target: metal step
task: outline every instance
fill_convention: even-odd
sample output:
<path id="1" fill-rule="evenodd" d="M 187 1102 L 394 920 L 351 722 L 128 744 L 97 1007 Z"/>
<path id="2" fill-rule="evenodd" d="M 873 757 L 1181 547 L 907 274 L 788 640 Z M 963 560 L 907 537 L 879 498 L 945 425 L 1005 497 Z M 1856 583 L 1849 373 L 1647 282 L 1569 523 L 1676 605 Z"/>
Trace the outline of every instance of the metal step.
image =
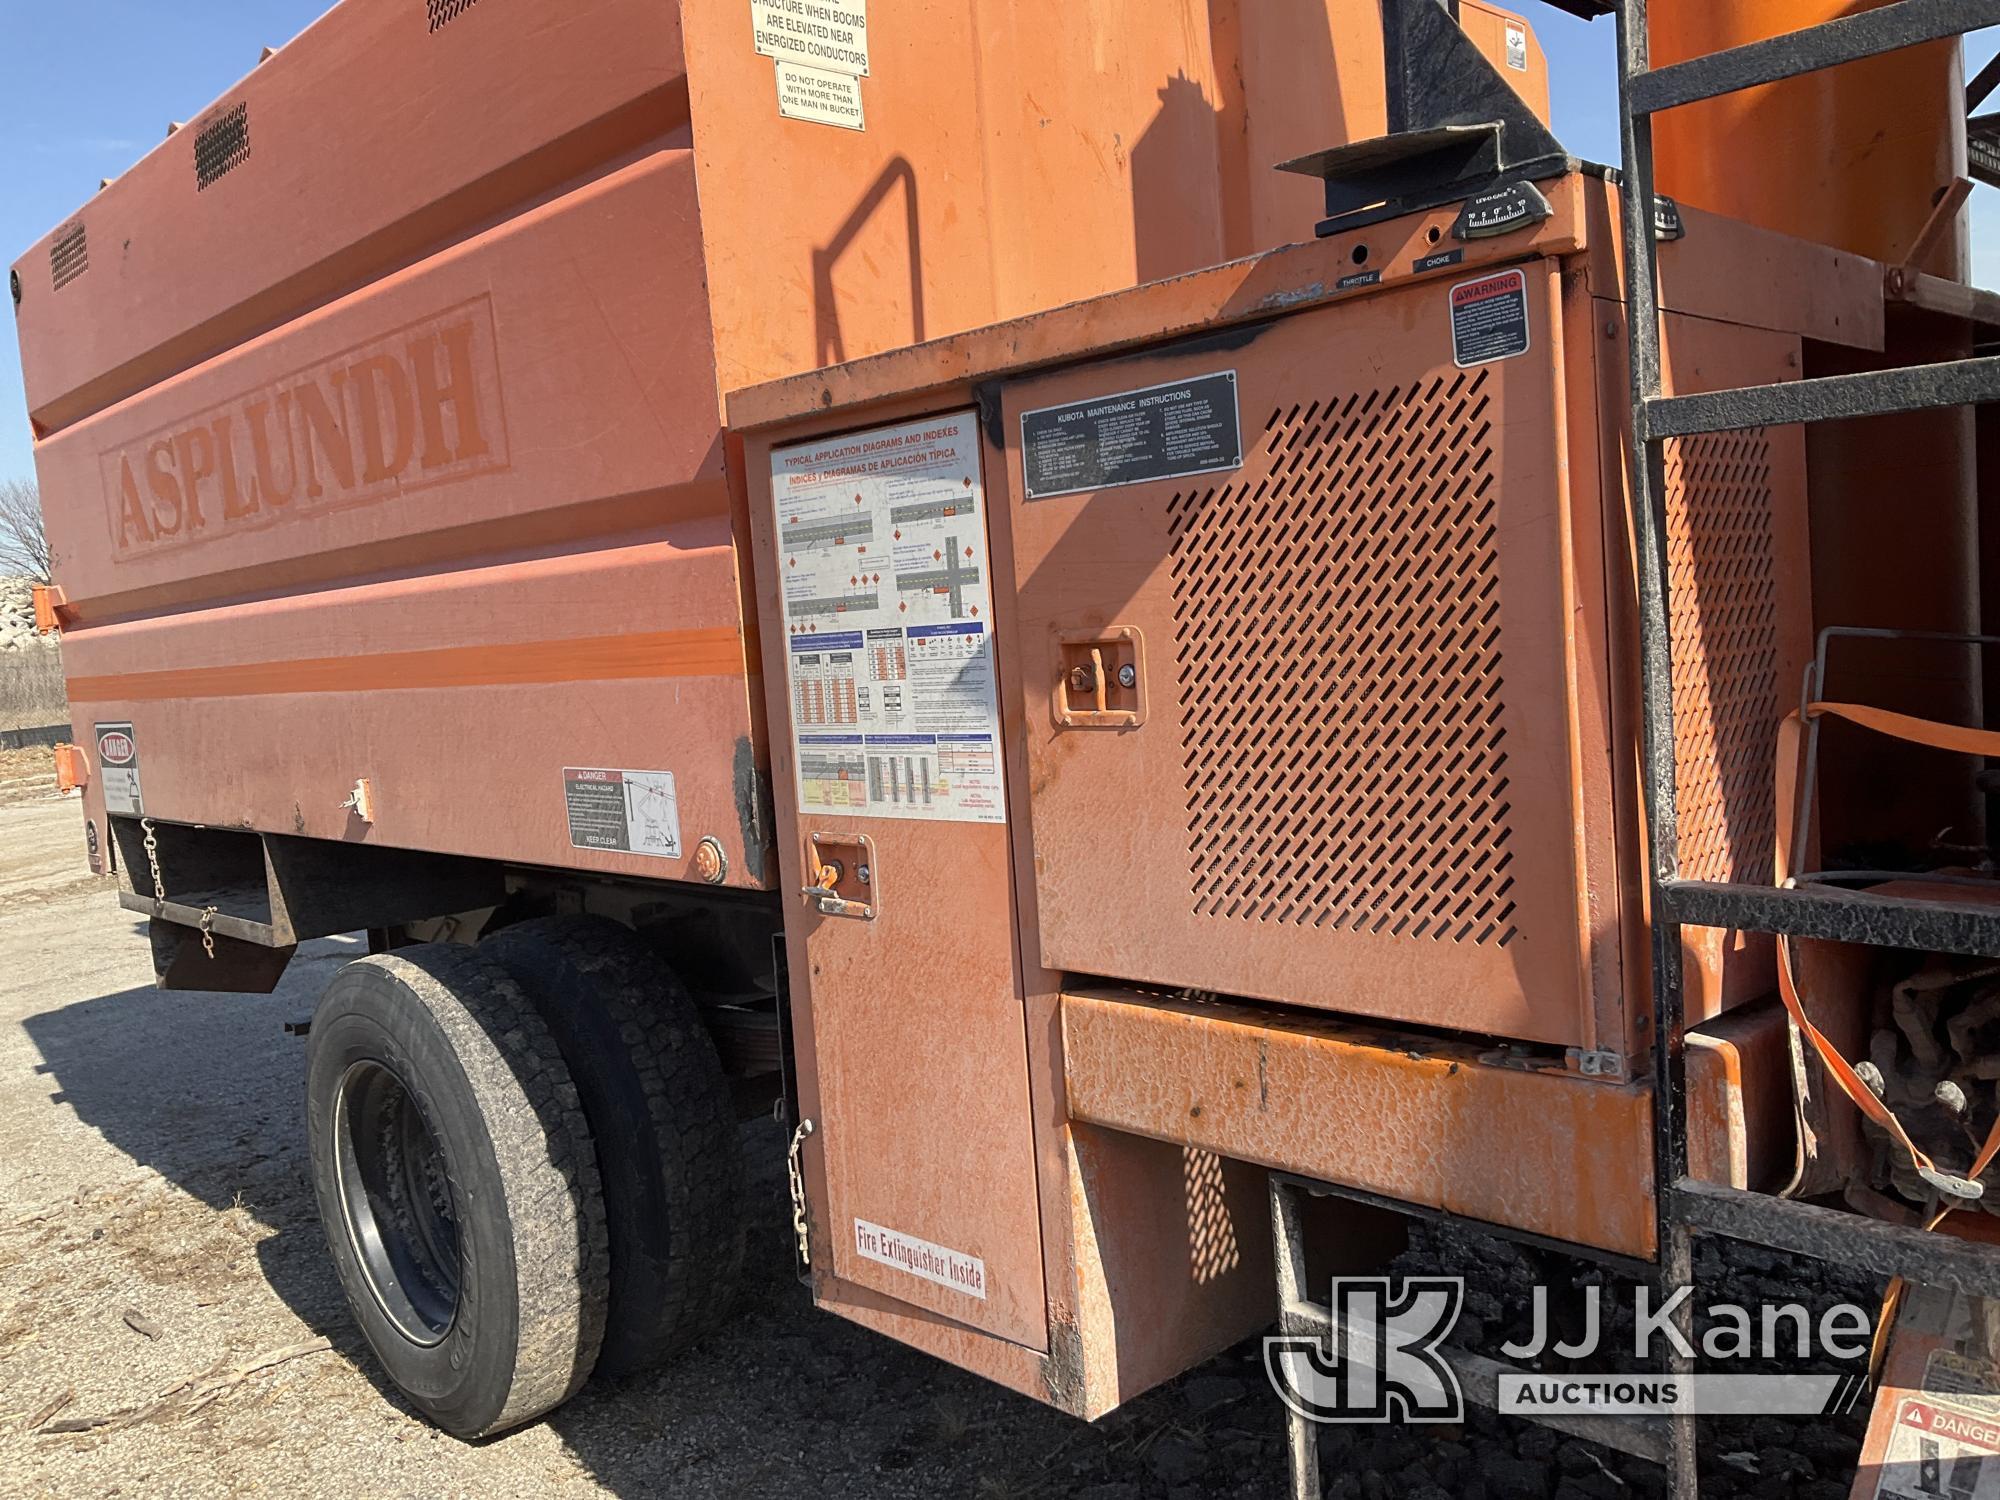
<path id="1" fill-rule="evenodd" d="M 1989 186 L 2000 187 L 2000 114 L 1987 114 L 1972 118 L 1967 125 L 1968 171 L 1976 180 Z"/>
<path id="2" fill-rule="evenodd" d="M 1644 439 L 1651 440 L 1750 428 L 1867 417 L 2000 399 L 2000 358 L 1991 356 L 1950 362 L 1649 400 L 1643 404 Z"/>
<path id="3" fill-rule="evenodd" d="M 1626 98 L 1632 114 L 1645 115 L 1850 62 L 2000 24 L 2000 0 L 1899 0 L 1876 9 L 1638 74 L 1630 80 Z"/>
<path id="4" fill-rule="evenodd" d="M 1684 1178 L 1675 1184 L 1666 1208 L 1675 1219 L 1695 1229 L 1847 1266 L 1881 1276 L 1901 1276 L 1913 1282 L 1956 1289 L 1979 1297 L 2000 1297 L 2000 1248 L 1913 1226 L 1896 1225 L 1855 1214 Z"/>
<path id="5" fill-rule="evenodd" d="M 2000 906 L 1973 902 L 1887 896 L 1823 886 L 1792 888 L 1675 880 L 1663 888 L 1674 920 L 1687 926 L 1779 934 L 1832 941 L 2000 958 Z"/>

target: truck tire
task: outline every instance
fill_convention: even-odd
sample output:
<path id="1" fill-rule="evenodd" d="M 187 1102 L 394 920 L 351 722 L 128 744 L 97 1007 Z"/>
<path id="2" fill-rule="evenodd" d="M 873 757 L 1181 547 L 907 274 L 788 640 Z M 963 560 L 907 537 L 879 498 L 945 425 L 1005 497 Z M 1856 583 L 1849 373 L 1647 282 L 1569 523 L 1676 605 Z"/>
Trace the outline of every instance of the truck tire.
<path id="1" fill-rule="evenodd" d="M 572 916 L 530 919 L 483 939 L 478 951 L 510 974 L 534 1002 L 562 1049 L 593 1127 L 610 1229 L 611 1263 L 610 1319 L 598 1369 L 614 1378 L 659 1363 L 714 1329 L 727 1316 L 742 1267 L 745 1237 L 741 1152 L 732 1098 L 715 1047 L 685 985 L 669 965 L 631 930 L 607 918 Z"/>
<path id="2" fill-rule="evenodd" d="M 307 1067 L 307 1121 L 313 1182 L 336 1268 L 356 1320 L 388 1375 L 429 1418 L 459 1438 L 481 1437 L 529 1421 L 565 1401 L 590 1375 L 604 1331 L 609 1279 L 608 1237 L 595 1155 L 586 1117 L 560 1051 L 532 1004 L 506 973 L 465 947 L 425 944 L 349 962 L 332 979 L 312 1019 Z"/>

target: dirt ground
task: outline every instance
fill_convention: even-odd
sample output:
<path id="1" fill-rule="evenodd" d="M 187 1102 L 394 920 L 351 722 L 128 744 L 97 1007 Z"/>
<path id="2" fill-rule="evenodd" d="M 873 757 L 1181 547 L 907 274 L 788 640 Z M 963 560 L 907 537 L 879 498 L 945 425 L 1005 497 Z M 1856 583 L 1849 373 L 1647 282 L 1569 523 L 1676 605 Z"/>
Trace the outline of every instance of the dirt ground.
<path id="1" fill-rule="evenodd" d="M 41 790 L 24 801 L 0 796 L 0 1495 L 168 1497 L 267 1492 L 292 1495 L 737 1497 L 1072 1496 L 1120 1500 L 1178 1489 L 1199 1496 L 1210 1464 L 1227 1466 L 1226 1493 L 1277 1493 L 1281 1412 L 1253 1368 L 1212 1367 L 1192 1406 L 1178 1389 L 1091 1428 L 815 1311 L 793 1276 L 777 1127 L 746 1126 L 744 1146 L 757 1164 L 750 1268 L 741 1316 L 669 1372 L 595 1385 L 546 1421 L 479 1445 L 462 1444 L 427 1427 L 387 1386 L 352 1326 L 326 1258 L 306 1176 L 299 1093 L 305 1046 L 283 1024 L 305 1018 L 333 969 L 362 950 L 352 939 L 306 945 L 274 997 L 167 994 L 153 989 L 143 923 L 118 909 L 111 885 L 86 875 L 80 807 Z M 78 1435 L 23 1430 L 61 1399 L 46 1428 L 139 1406 L 170 1396 L 149 1420 Z M 330 1345 L 228 1383 L 242 1366 L 322 1340 Z"/>
<path id="2" fill-rule="evenodd" d="M 0 1496 L 190 1496 L 769 1497 L 1175 1500 L 1278 1496 L 1284 1489 L 1281 1410 L 1261 1374 L 1256 1339 L 1090 1427 L 814 1310 L 793 1274 L 780 1131 L 766 1122 L 746 1127 L 754 1210 L 745 1292 L 737 1319 L 666 1372 L 592 1386 L 549 1419 L 483 1444 L 463 1444 L 428 1427 L 389 1388 L 352 1326 L 326 1257 L 307 1177 L 299 1096 L 305 1046 L 284 1025 L 305 1018 L 333 969 L 362 951 L 352 938 L 307 944 L 274 997 L 162 993 L 153 988 L 143 923 L 118 908 L 111 885 L 85 875 L 81 810 L 33 775 L 1 767 L 0 839 Z M 1432 1500 L 1647 1500 L 1662 1488 L 1655 1469 L 1474 1408 L 1463 1427 L 1323 1429 L 1321 1440 L 1329 1496 Z M 1723 1423 L 1704 1433 L 1708 1495 L 1842 1500 L 1860 1419 Z M 1421 1235 L 1398 1269 L 1468 1271 L 1482 1339 L 1521 1325 L 1517 1291 L 1538 1273 L 1509 1246 L 1433 1244 Z M 1831 1296 L 1837 1287 L 1800 1287 L 1774 1256 L 1733 1263 L 1708 1246 L 1709 1275 L 1749 1279 L 1741 1295 Z"/>

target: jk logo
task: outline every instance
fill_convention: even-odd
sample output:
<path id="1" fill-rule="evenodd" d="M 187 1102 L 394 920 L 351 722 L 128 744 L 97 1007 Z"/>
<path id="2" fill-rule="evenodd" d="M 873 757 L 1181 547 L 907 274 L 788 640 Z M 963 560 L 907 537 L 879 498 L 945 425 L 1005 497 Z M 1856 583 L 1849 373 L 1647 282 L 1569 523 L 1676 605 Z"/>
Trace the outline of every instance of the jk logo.
<path id="1" fill-rule="evenodd" d="M 1292 1412 L 1318 1423 L 1457 1423 L 1463 1420 L 1463 1399 L 1457 1378 L 1437 1351 L 1457 1321 L 1464 1299 L 1462 1278 L 1410 1277 L 1393 1284 L 1388 1278 L 1335 1278 L 1331 1290 L 1332 1331 L 1328 1336 L 1280 1335 L 1264 1339 L 1265 1369 L 1274 1389 Z"/>

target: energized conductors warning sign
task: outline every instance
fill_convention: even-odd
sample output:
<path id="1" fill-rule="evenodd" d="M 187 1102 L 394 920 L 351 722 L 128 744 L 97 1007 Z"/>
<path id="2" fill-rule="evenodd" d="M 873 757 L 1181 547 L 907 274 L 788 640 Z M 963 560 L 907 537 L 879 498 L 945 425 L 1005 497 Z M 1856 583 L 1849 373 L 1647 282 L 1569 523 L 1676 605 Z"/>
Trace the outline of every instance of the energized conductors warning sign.
<path id="1" fill-rule="evenodd" d="M 1452 286 L 1450 295 L 1453 359 L 1460 368 L 1467 368 L 1525 354 L 1531 348 L 1526 276 L 1520 269 L 1513 269 Z"/>
<path id="2" fill-rule="evenodd" d="M 783 117 L 858 131 L 866 129 L 860 79 L 871 73 L 866 0 L 750 0 L 755 51 L 774 60 L 779 109 Z"/>
<path id="3" fill-rule="evenodd" d="M 773 451 L 771 474 L 780 559 L 794 747 L 801 809 L 887 818 L 997 823 L 1005 820 L 977 414 L 969 410 Z"/>

